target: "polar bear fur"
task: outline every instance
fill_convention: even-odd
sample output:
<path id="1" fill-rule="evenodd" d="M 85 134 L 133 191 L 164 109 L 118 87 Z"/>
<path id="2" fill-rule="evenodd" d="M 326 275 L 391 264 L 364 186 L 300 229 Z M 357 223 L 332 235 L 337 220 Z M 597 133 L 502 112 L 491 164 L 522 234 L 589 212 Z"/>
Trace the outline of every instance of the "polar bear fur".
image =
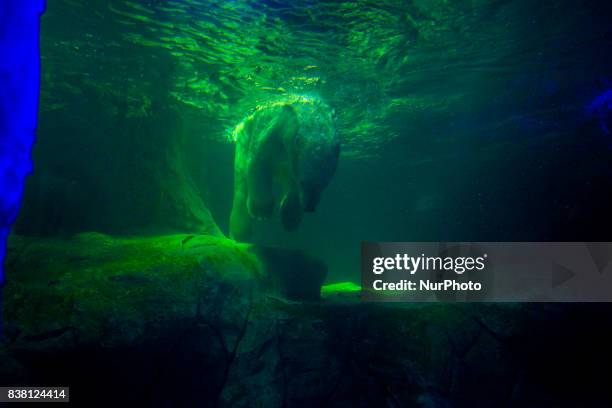
<path id="1" fill-rule="evenodd" d="M 238 241 L 248 241 L 252 235 L 253 221 L 257 219 L 269 219 L 274 213 L 278 197 L 281 221 L 286 230 L 295 230 L 300 224 L 303 212 L 314 212 L 322 193 L 336 170 L 340 149 L 340 144 L 336 133 L 331 108 L 318 98 L 295 96 L 261 106 L 236 127 L 233 133 L 236 144 L 234 194 L 230 225 L 230 235 Z"/>

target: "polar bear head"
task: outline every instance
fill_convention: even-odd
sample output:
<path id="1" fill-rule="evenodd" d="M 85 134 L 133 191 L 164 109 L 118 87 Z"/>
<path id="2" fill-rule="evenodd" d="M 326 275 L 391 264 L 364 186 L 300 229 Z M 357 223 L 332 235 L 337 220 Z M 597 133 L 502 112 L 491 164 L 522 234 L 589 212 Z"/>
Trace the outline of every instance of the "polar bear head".
<path id="1" fill-rule="evenodd" d="M 332 110 L 325 104 L 316 98 L 303 103 L 297 104 L 296 108 L 300 122 L 296 143 L 296 180 L 298 185 L 301 204 L 304 212 L 314 212 L 319 201 L 321 193 L 327 186 L 335 172 L 340 152 L 340 144 L 334 124 Z"/>

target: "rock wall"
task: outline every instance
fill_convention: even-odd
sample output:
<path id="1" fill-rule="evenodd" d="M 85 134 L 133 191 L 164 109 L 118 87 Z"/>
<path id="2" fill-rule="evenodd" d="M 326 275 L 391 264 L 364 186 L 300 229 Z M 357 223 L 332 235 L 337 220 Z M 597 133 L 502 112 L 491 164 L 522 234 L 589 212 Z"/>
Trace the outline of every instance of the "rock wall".
<path id="1" fill-rule="evenodd" d="M 185 122 L 189 109 L 179 106 L 170 94 L 172 73 L 176 63 L 163 51 L 142 57 L 142 72 L 135 71 L 126 75 L 123 87 L 108 89 L 107 84 L 89 81 L 87 73 L 65 77 L 60 85 L 53 85 L 65 90 L 59 97 L 60 101 L 46 101 L 40 114 L 39 139 L 34 152 L 35 172 L 27 184 L 23 210 L 16 226 L 16 232 L 25 235 L 58 235 L 89 231 L 117 234 L 154 234 L 183 232 L 221 234 L 203 200 L 204 194 L 193 181 L 186 158 Z M 43 65 L 43 75 L 54 69 L 53 64 Z M 143 79 L 137 91 L 130 84 L 138 81 L 139 74 Z M 50 85 L 43 82 L 42 94 Z"/>

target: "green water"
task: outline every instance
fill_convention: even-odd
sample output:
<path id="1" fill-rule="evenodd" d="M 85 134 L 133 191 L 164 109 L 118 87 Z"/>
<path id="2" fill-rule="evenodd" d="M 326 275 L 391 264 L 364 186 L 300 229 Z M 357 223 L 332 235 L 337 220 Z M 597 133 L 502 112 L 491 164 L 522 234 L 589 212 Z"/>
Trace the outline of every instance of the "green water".
<path id="1" fill-rule="evenodd" d="M 610 8 L 605 2 L 551 1 L 436 0 L 392 1 L 103 1 L 49 0 L 41 35 L 42 75 L 39 139 L 34 158 L 36 169 L 30 180 L 17 232 L 28 235 L 66 235 L 87 230 L 126 236 L 176 232 L 216 232 L 212 219 L 226 235 L 232 200 L 233 160 L 232 128 L 256 107 L 289 94 L 318 95 L 333 108 L 342 145 L 339 167 L 316 212 L 306 215 L 298 232 L 286 233 L 276 220 L 261 224 L 255 242 L 302 249 L 324 260 L 330 267 L 330 281 L 358 278 L 359 243 L 363 240 L 593 240 L 605 236 L 612 222 L 609 210 L 611 185 L 609 138 L 599 120 L 584 113 L 586 105 L 609 88 L 612 74 Z"/>

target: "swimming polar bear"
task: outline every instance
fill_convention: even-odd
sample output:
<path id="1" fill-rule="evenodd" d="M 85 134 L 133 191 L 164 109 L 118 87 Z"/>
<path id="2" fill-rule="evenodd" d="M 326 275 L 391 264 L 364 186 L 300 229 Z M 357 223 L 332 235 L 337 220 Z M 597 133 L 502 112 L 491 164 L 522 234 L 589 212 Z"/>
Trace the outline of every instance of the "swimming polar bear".
<path id="1" fill-rule="evenodd" d="M 236 142 L 234 194 L 230 223 L 230 234 L 233 239 L 246 242 L 252 237 L 253 219 L 268 219 L 273 215 L 276 205 L 276 197 L 280 196 L 280 218 L 285 229 L 291 231 L 299 227 L 303 212 L 314 212 L 319 201 L 321 193 L 329 183 L 336 169 L 340 150 L 340 143 L 335 129 L 332 111 L 329 106 L 317 98 L 301 96 L 291 96 L 280 101 L 261 106 L 236 127 L 232 135 Z"/>

